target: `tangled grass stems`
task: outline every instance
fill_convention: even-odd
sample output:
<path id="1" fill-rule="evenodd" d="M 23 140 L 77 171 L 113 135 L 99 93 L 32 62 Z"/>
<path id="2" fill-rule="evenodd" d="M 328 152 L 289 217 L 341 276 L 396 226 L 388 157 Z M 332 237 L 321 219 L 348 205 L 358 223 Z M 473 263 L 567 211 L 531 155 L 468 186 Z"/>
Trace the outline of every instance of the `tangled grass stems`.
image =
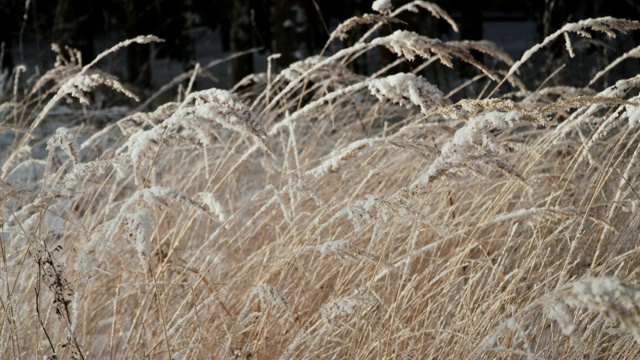
<path id="1" fill-rule="evenodd" d="M 637 28 L 637 22 L 602 18 L 568 24 L 514 62 L 488 42 L 445 42 L 406 31 L 374 38 L 375 31 L 328 57 L 316 56 L 301 60 L 277 74 L 254 74 L 240 91 L 188 89 L 184 98 L 145 112 L 110 112 L 120 117 L 103 128 L 55 122 L 60 99 L 90 103 L 89 92 L 99 83 L 123 92 L 117 79 L 81 62 L 73 51 L 25 92 L 13 91 L 2 97 L 0 135 L 12 137 L 9 148 L 0 152 L 3 163 L 0 185 L 0 237 L 3 319 L 0 328 L 0 353 L 7 357 L 100 358 L 104 357 L 265 358 L 531 358 L 636 357 L 640 352 L 638 225 L 640 221 L 638 187 L 638 77 L 623 78 L 605 89 L 542 85 L 531 91 L 524 82 L 507 82 L 534 53 L 565 34 L 597 30 L 609 35 Z M 452 66 L 454 58 L 471 63 L 479 72 L 456 87 L 436 83 L 418 73 L 389 74 L 386 66 L 367 77 L 352 73 L 347 65 L 359 55 L 386 46 L 402 60 L 421 58 L 420 68 L 437 61 Z M 452 19 L 434 4 L 417 0 L 394 10 L 384 1 L 376 1 L 377 14 L 350 19 L 331 36 L 335 42 L 358 25 L 375 29 L 404 11 L 426 10 L 445 19 Z M 465 85 L 504 76 L 489 97 L 468 97 Z M 491 67 L 472 58 L 470 51 L 487 52 L 498 60 Z M 602 71 L 636 54 L 631 50 Z M 569 50 L 579 59 L 582 50 L 569 44 Z M 156 40 L 147 36 L 119 45 Z M 198 68 L 178 79 L 195 79 Z"/>

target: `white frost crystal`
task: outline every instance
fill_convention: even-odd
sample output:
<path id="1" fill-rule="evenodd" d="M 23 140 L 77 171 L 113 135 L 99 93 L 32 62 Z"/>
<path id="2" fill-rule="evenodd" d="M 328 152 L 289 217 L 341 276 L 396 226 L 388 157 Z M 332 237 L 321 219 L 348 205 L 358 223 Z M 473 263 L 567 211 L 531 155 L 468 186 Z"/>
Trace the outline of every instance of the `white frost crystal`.
<path id="1" fill-rule="evenodd" d="M 375 0 L 372 5 L 372 9 L 377 12 L 380 13 L 385 14 L 390 13 L 393 8 L 393 7 L 390 0 Z"/>

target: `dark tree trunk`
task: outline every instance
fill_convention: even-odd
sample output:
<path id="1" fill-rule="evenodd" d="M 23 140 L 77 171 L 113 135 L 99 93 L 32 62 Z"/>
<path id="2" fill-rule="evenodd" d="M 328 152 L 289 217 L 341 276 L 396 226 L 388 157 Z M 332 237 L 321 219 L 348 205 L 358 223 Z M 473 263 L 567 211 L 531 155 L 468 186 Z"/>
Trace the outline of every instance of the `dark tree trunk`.
<path id="1" fill-rule="evenodd" d="M 281 69 L 294 62 L 303 59 L 312 54 L 314 36 L 312 22 L 317 16 L 313 7 L 311 0 L 276 0 L 274 15 L 274 51 L 281 54 L 278 64 Z"/>
<path id="2" fill-rule="evenodd" d="M 0 51 L 1 61 L 0 74 L 7 70 L 11 72 L 14 66 L 13 60 L 13 56 L 11 40 L 10 37 L 6 39 L 0 39 Z"/>
<path id="3" fill-rule="evenodd" d="M 460 38 L 463 40 L 483 40 L 483 4 L 484 0 L 467 0 L 461 10 L 460 33 Z M 461 62 L 459 66 L 459 72 L 462 77 L 473 77 L 479 72 L 474 66 L 465 62 Z M 483 61 L 483 56 L 480 52 L 473 55 L 481 62 Z"/>
<path id="4" fill-rule="evenodd" d="M 567 19 L 567 16 L 564 5 L 562 0 L 545 0 L 543 17 L 542 32 L 541 37 L 544 38 L 559 29 Z M 562 57 L 564 45 L 556 41 L 546 48 L 545 53 L 546 58 L 545 61 L 545 67 L 547 74 L 552 72 L 558 67 L 558 59 Z"/>
<path id="5" fill-rule="evenodd" d="M 57 44 L 63 49 L 67 46 L 81 51 L 83 63 L 88 63 L 94 58 L 94 52 L 91 2 L 83 0 L 59 0 L 56 9 L 53 27 L 52 37 L 52 41 Z"/>
<path id="6" fill-rule="evenodd" d="M 483 40 L 483 0 L 467 0 L 461 8 L 460 35 L 461 39 L 466 40 Z"/>
<path id="7" fill-rule="evenodd" d="M 179 61 L 186 65 L 193 59 L 194 52 L 192 39 L 187 28 L 187 20 L 185 16 L 188 9 L 186 2 L 170 0 L 158 0 L 159 11 L 157 27 L 155 34 L 165 40 L 165 42 L 158 44 L 158 51 L 156 55 L 159 58 L 166 58 Z"/>
<path id="8" fill-rule="evenodd" d="M 230 40 L 229 45 L 231 53 L 235 53 L 252 48 L 253 43 L 252 38 L 251 9 L 249 0 L 227 0 L 226 7 L 229 12 L 230 25 L 229 38 Z M 235 84 L 246 76 L 254 72 L 253 59 L 253 55 L 245 55 L 231 59 L 231 73 L 230 79 L 231 85 Z"/>
<path id="9" fill-rule="evenodd" d="M 368 8 L 363 11 L 354 1 L 344 1 L 342 3 L 343 13 L 340 18 L 347 19 L 354 16 L 361 16 L 365 12 L 370 12 Z M 356 73 L 366 74 L 369 55 L 369 53 L 365 53 L 350 64 L 350 68 Z M 356 41 L 360 39 L 362 35 L 364 35 L 366 28 L 359 26 L 352 29 L 345 40 L 345 46 L 349 47 L 355 44 Z"/>
<path id="10" fill-rule="evenodd" d="M 251 4 L 251 11 L 253 11 L 254 17 L 254 21 L 252 24 L 253 31 L 256 36 L 254 37 L 257 41 L 256 45 L 260 46 L 262 50 L 271 53 L 273 48 L 271 25 L 270 21 L 272 14 L 272 5 L 270 0 L 250 0 Z"/>
<path id="11" fill-rule="evenodd" d="M 126 38 L 131 38 L 140 35 L 145 35 L 150 34 L 155 30 L 153 24 L 156 19 L 155 12 L 156 9 L 154 0 L 126 0 L 124 4 L 125 27 L 125 32 Z M 127 78 L 128 82 L 140 87 L 150 88 L 152 84 L 152 76 L 150 60 L 150 45 L 146 44 L 141 45 L 137 44 L 133 44 L 127 48 Z"/>
<path id="12" fill-rule="evenodd" d="M 10 71 L 14 68 L 12 49 L 12 40 L 14 28 L 14 17 L 11 12 L 11 4 L 9 0 L 0 0 L 0 57 L 1 55 L 0 73 L 4 72 L 5 69 Z"/>

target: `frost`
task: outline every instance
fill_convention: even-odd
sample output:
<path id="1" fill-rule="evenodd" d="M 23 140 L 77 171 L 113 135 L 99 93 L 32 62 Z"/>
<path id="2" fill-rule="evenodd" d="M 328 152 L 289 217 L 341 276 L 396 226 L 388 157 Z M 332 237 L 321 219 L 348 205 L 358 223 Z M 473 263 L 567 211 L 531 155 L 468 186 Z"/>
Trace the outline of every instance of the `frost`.
<path id="1" fill-rule="evenodd" d="M 321 315 L 325 326 L 332 328 L 336 328 L 336 318 L 352 315 L 357 309 L 362 307 L 369 308 L 374 306 L 378 303 L 373 297 L 361 294 L 344 297 L 326 303 L 320 310 Z"/>
<path id="2" fill-rule="evenodd" d="M 490 151 L 495 152 L 500 149 L 500 145 L 495 141 L 495 136 L 488 131 L 491 130 L 501 130 L 509 127 L 513 127 L 521 121 L 529 117 L 529 115 L 516 110 L 506 112 L 492 111 L 470 118 L 466 125 L 456 131 L 452 139 L 443 146 L 440 156 L 432 163 L 428 169 L 413 185 L 424 185 L 448 171 L 458 166 L 472 156 L 477 150 L 478 146 L 489 149 Z"/>
<path id="3" fill-rule="evenodd" d="M 568 305 L 562 302 L 558 301 L 550 301 L 549 303 L 545 304 L 544 309 L 545 313 L 550 319 L 555 320 L 559 324 L 562 331 L 564 335 L 569 336 L 573 335 L 576 329 L 577 329 L 577 325 L 573 322 L 571 310 Z"/>
<path id="4" fill-rule="evenodd" d="M 105 174 L 112 169 L 114 165 L 112 161 L 104 160 L 97 160 L 91 162 L 78 164 L 65 176 L 63 181 L 64 189 L 67 194 L 81 182 L 90 175 L 95 175 L 100 176 Z"/>
<path id="5" fill-rule="evenodd" d="M 116 155 L 128 154 L 134 166 L 136 183 L 141 183 L 137 173 L 141 165 L 141 161 L 154 155 L 162 142 L 172 137 L 180 139 L 195 139 L 202 145 L 205 158 L 205 164 L 208 164 L 208 155 L 207 148 L 212 145 L 211 138 L 215 132 L 216 124 L 250 138 L 254 139 L 263 150 L 270 153 L 265 141 L 266 134 L 259 123 L 252 117 L 250 109 L 235 98 L 229 91 L 217 89 L 210 89 L 190 94 L 173 114 L 159 125 L 147 131 L 140 131 L 134 134 L 116 151 Z"/>
<path id="6" fill-rule="evenodd" d="M 293 311 L 289 303 L 279 291 L 273 285 L 267 284 L 260 284 L 254 289 L 253 293 L 258 294 L 260 301 L 264 307 L 271 305 L 279 306 L 284 309 L 293 317 Z"/>
<path id="7" fill-rule="evenodd" d="M 133 242 L 134 248 L 140 259 L 140 266 L 144 269 L 146 269 L 148 260 L 150 245 L 150 240 L 154 225 L 152 219 L 147 210 L 143 209 L 139 209 L 135 212 L 127 215 L 124 222 L 127 236 L 130 242 Z"/>
<path id="8" fill-rule="evenodd" d="M 63 127 L 61 127 L 56 130 L 56 133 L 48 140 L 46 148 L 51 156 L 53 151 L 55 147 L 59 147 L 70 157 L 75 165 L 78 161 L 78 146 L 75 141 L 69 130 Z"/>
<path id="9" fill-rule="evenodd" d="M 394 215 L 385 203 L 380 197 L 372 195 L 367 195 L 365 199 L 356 201 L 354 205 L 344 208 L 341 212 L 346 213 L 347 219 L 351 221 L 355 227 L 359 232 L 366 224 L 376 223 L 378 221 L 387 221 Z"/>
<path id="10" fill-rule="evenodd" d="M 195 198 L 201 201 L 209 210 L 211 212 L 217 216 L 220 222 L 225 222 L 226 218 L 223 208 L 219 202 L 215 198 L 211 193 L 201 192 L 196 195 Z"/>
<path id="11" fill-rule="evenodd" d="M 316 246 L 306 246 L 301 249 L 301 253 L 308 252 L 319 252 L 324 255 L 336 255 L 341 260 L 347 263 L 352 262 L 356 262 L 363 259 L 367 259 L 379 264 L 387 265 L 381 258 L 359 247 L 355 246 L 344 240 L 336 240 L 332 241 L 328 241 Z"/>
<path id="12" fill-rule="evenodd" d="M 350 144 L 346 147 L 331 154 L 327 160 L 317 167 L 306 172 L 306 174 L 314 177 L 318 177 L 331 172 L 337 172 L 346 164 L 347 160 L 357 156 L 364 151 L 372 149 L 379 145 L 382 146 L 387 142 L 387 138 L 369 138 L 355 141 Z"/>
<path id="13" fill-rule="evenodd" d="M 372 9 L 377 12 L 383 14 L 388 14 L 393 10 L 393 6 L 390 0 L 375 0 L 372 5 Z"/>
<path id="14" fill-rule="evenodd" d="M 186 209 L 194 209 L 209 214 L 209 212 L 200 204 L 192 199 L 186 194 L 182 192 L 166 187 L 153 186 L 153 187 L 138 190 L 125 202 L 121 205 L 118 215 L 114 218 L 106 232 L 106 237 L 111 237 L 119 225 L 127 220 L 127 217 L 139 211 L 145 211 L 154 207 L 158 207 L 162 209 L 167 208 L 172 203 L 179 205 Z"/>
<path id="15" fill-rule="evenodd" d="M 124 85 L 117 80 L 117 78 L 109 74 L 96 70 L 92 70 L 85 73 L 81 72 L 71 78 L 63 84 L 53 97 L 44 107 L 32 124 L 30 129 L 35 129 L 59 101 L 67 95 L 77 98 L 80 103 L 87 105 L 90 103 L 89 98 L 86 94 L 93 90 L 99 85 L 105 85 L 139 102 L 139 98 L 133 93 L 124 87 Z"/>
<path id="16" fill-rule="evenodd" d="M 398 30 L 388 36 L 377 38 L 370 43 L 375 46 L 384 46 L 397 55 L 412 61 L 417 57 L 425 59 L 429 59 L 433 56 L 437 56 L 441 63 L 448 67 L 453 68 L 453 62 L 452 60 L 454 56 L 467 63 L 472 65 L 494 81 L 498 80 L 496 76 L 490 72 L 488 68 L 474 58 L 469 51 L 461 44 L 452 43 L 426 37 L 410 31 L 402 30 Z"/>
<path id="17" fill-rule="evenodd" d="M 429 110 L 431 105 L 437 105 L 448 104 L 449 102 L 438 88 L 427 81 L 421 76 L 405 73 L 400 73 L 383 78 L 371 80 L 368 85 L 370 92 L 374 95 L 381 101 L 388 99 L 395 103 L 402 105 L 408 108 L 412 105 L 420 106 L 422 113 L 426 114 Z"/>
<path id="18" fill-rule="evenodd" d="M 637 127 L 640 123 L 640 105 L 626 105 L 625 108 L 627 114 L 630 127 L 633 128 Z"/>

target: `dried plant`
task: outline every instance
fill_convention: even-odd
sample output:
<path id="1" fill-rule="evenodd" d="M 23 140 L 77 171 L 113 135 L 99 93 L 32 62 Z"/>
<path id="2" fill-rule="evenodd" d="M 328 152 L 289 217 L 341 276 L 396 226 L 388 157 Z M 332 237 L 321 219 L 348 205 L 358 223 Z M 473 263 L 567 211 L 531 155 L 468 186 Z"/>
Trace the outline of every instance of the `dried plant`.
<path id="1" fill-rule="evenodd" d="M 616 19 L 611 17 L 604 17 L 600 18 L 582 20 L 575 23 L 570 23 L 566 24 L 561 28 L 546 37 L 543 41 L 529 49 L 523 54 L 521 58 L 512 65 L 504 79 L 496 88 L 497 89 L 505 80 L 518 71 L 518 69 L 536 53 L 562 35 L 565 40 L 567 51 L 573 56 L 573 52 L 568 33 L 575 33 L 583 37 L 590 38 L 592 37 L 588 30 L 601 32 L 612 38 L 616 38 L 616 32 L 626 33 L 632 30 L 640 29 L 640 22 L 620 19 Z"/>
<path id="2" fill-rule="evenodd" d="M 479 62 L 463 47 L 454 43 L 447 43 L 437 39 L 432 39 L 421 36 L 415 33 L 403 30 L 398 30 L 387 37 L 375 39 L 372 43 L 386 46 L 392 52 L 411 61 L 418 57 L 428 59 L 433 56 L 437 56 L 441 63 L 449 67 L 453 67 L 452 57 L 455 56 L 479 69 L 486 75 L 493 80 L 498 80 L 483 64 Z"/>
<path id="3" fill-rule="evenodd" d="M 194 90 L 196 76 L 210 65 L 197 67 L 171 81 L 161 92 L 186 79 L 191 82 L 177 100 L 141 112 L 160 97 L 155 93 L 138 108 L 93 109 L 90 94 L 99 83 L 133 97 L 115 78 L 100 71 L 95 63 L 120 47 L 160 40 L 150 36 L 123 42 L 85 66 L 77 51 L 57 48 L 57 66 L 19 91 L 16 84 L 25 74 L 22 68 L 0 82 L 7 90 L 0 102 L 0 278 L 3 319 L 0 328 L 0 355 L 9 358 L 416 358 L 637 358 L 640 354 L 639 236 L 640 77 L 621 78 L 600 89 L 598 80 L 623 60 L 637 56 L 637 50 L 627 52 L 595 75 L 589 87 L 547 86 L 544 80 L 513 77 L 524 64 L 539 65 L 533 54 L 562 36 L 570 53 L 572 36 L 587 36 L 595 30 L 610 35 L 638 28 L 638 22 L 603 18 L 567 24 L 514 62 L 491 42 L 443 41 L 403 30 L 384 37 L 375 31 L 406 11 L 427 11 L 457 27 L 449 15 L 433 3 L 413 1 L 394 9 L 390 1 L 375 1 L 375 14 L 349 19 L 331 34 L 331 41 L 342 38 L 356 26 L 370 27 L 362 38 L 333 52 L 300 60 L 278 73 L 254 74 L 235 90 Z M 365 77 L 348 69 L 351 62 L 376 48 L 389 48 L 402 61 L 416 61 L 416 72 L 391 74 L 386 66 Z M 435 78 L 420 71 L 436 62 L 455 67 L 455 59 L 472 64 L 479 73 L 466 80 L 445 68 Z M 72 116 L 83 120 L 99 112 L 110 116 L 103 128 L 60 120 Z M 478 81 L 503 80 L 492 94 L 477 95 Z M 471 55 L 476 50 L 499 60 L 481 63 Z M 62 104 L 64 100 L 82 102 L 82 109 Z"/>
<path id="4" fill-rule="evenodd" d="M 408 107 L 412 105 L 416 105 L 420 107 L 423 114 L 428 114 L 433 108 L 448 104 L 449 102 L 438 88 L 427 82 L 424 78 L 410 74 L 402 73 L 379 79 L 372 80 L 368 85 L 371 93 L 377 97 L 381 101 L 388 99 L 395 103 Z"/>

